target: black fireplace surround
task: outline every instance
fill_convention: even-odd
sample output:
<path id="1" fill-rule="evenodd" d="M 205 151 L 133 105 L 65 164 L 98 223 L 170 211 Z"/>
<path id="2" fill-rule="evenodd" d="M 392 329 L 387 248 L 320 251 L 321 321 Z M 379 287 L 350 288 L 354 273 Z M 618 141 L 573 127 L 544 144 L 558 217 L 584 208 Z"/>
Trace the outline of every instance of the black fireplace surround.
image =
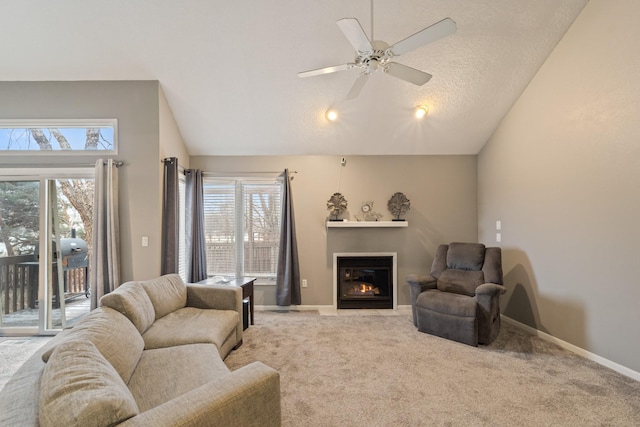
<path id="1" fill-rule="evenodd" d="M 337 256 L 337 309 L 393 309 L 393 256 Z"/>

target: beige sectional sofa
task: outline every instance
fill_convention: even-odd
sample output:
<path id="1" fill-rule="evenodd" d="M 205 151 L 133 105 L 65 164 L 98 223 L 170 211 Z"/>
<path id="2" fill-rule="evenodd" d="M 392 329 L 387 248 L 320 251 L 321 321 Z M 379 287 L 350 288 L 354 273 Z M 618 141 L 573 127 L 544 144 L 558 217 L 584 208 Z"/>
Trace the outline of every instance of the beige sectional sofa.
<path id="1" fill-rule="evenodd" d="M 101 307 L 91 312 L 74 327 L 60 333 L 29 359 L 10 380 L 0 394 L 0 426 L 280 426 L 280 384 L 278 372 L 257 361 L 231 372 L 222 361 L 232 349 L 242 343 L 242 304 L 241 289 L 227 286 L 184 284 L 178 275 L 167 275 L 157 279 L 141 282 L 128 282 L 101 299 Z"/>

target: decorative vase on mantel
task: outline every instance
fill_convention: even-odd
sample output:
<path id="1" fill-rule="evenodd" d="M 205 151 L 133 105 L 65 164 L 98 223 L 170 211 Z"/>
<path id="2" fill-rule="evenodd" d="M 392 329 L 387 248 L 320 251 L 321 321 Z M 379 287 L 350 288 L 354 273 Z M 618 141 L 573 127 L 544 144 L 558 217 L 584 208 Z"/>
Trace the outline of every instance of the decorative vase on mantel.
<path id="1" fill-rule="evenodd" d="M 388 202 L 388 208 L 391 213 L 395 217 L 392 221 L 404 221 L 406 220 L 399 217 L 405 213 L 410 210 L 410 201 L 402 192 L 397 192 L 393 194 Z"/>

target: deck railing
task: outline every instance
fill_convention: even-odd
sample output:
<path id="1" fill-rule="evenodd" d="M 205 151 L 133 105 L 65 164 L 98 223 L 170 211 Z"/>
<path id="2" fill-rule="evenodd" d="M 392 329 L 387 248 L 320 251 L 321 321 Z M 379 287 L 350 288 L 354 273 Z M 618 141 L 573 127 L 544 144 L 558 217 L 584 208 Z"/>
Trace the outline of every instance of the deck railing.
<path id="1" fill-rule="evenodd" d="M 4 315 L 27 309 L 37 308 L 38 299 L 39 265 L 36 255 L 24 255 L 20 256 L 0 257 L 0 306 Z M 87 274 L 87 268 L 83 267 L 64 271 L 64 284 L 65 298 L 81 294 L 86 294 Z M 53 281 L 54 305 L 57 305 L 57 275 L 54 268 Z"/>
<path id="2" fill-rule="evenodd" d="M 7 314 L 29 308 L 35 308 L 38 295 L 37 282 L 38 284 L 37 270 L 31 268 L 30 264 L 36 261 L 35 255 L 25 255 L 21 256 L 0 257 L 0 301 L 2 308 L 2 313 Z M 35 270 L 35 277 L 33 277 Z"/>

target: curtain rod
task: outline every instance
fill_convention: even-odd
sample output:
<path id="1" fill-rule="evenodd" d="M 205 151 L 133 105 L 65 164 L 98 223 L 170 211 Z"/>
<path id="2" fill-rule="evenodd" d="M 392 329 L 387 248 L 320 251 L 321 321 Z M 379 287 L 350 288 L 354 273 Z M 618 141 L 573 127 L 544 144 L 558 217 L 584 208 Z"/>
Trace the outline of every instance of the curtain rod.
<path id="1" fill-rule="evenodd" d="M 203 171 L 204 174 L 268 174 L 283 173 L 285 170 L 280 170 L 278 171 L 235 171 L 217 172 L 213 171 L 211 172 L 207 171 Z M 170 163 L 174 160 L 179 160 L 174 157 L 168 157 L 161 160 L 161 163 Z M 188 170 L 182 166 L 178 164 L 180 171 Z M 288 172 L 292 174 L 296 174 L 299 172 L 294 170 Z"/>
<path id="2" fill-rule="evenodd" d="M 0 165 L 1 168 L 5 168 L 9 169 L 14 168 L 75 168 L 73 167 L 84 168 L 95 167 L 95 163 L 58 163 L 60 164 L 44 163 L 39 164 L 37 163 L 26 163 L 24 164 Z M 115 161 L 114 159 L 113 163 L 116 167 L 120 167 L 124 165 L 124 161 Z M 103 165 L 107 165 L 108 161 L 103 161 Z"/>
<path id="3" fill-rule="evenodd" d="M 285 170 L 281 170 L 277 171 L 223 171 L 217 172 L 219 171 L 209 172 L 203 171 L 204 173 L 223 174 L 268 174 L 283 173 L 284 171 Z M 289 171 L 289 173 L 293 174 L 297 174 L 299 172 L 297 171 Z"/>
<path id="4" fill-rule="evenodd" d="M 255 175 L 262 175 L 273 174 L 284 175 L 284 169 L 279 171 L 203 171 L 203 176 L 216 177 L 222 177 L 220 178 L 229 177 L 237 177 Z M 289 171 L 289 174 L 297 174 L 297 171 Z M 187 173 L 187 170 L 184 171 Z M 293 177 L 290 178 L 293 179 Z"/>

